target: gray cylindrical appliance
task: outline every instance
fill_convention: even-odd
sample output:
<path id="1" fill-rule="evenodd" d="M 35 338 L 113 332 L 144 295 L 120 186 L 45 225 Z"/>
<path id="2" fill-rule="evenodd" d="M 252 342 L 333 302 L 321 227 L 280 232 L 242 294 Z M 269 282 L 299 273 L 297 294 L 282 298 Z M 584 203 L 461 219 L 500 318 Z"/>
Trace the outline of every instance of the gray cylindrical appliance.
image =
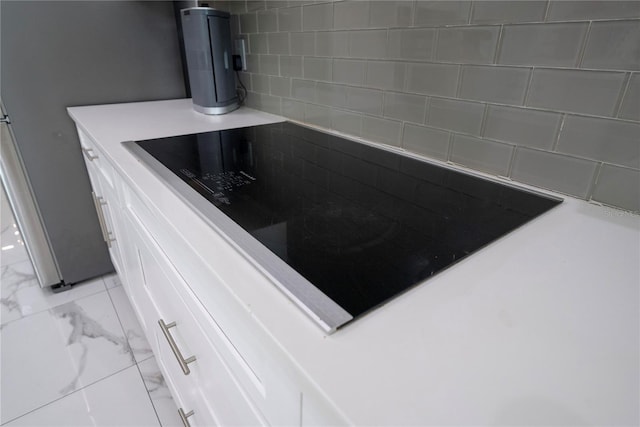
<path id="1" fill-rule="evenodd" d="M 230 27 L 230 13 L 206 7 L 195 7 L 181 10 L 181 16 L 186 59 L 194 109 L 199 112 L 206 114 L 224 114 L 234 110 L 239 106 L 232 60 L 231 34 Z"/>

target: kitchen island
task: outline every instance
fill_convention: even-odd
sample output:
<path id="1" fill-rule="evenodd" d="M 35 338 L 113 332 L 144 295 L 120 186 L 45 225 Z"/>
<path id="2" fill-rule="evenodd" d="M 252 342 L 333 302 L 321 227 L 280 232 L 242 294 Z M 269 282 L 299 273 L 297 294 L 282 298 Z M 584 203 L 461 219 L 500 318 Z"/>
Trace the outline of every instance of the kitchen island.
<path id="1" fill-rule="evenodd" d="M 120 144 L 124 142 L 278 122 L 284 118 L 245 108 L 223 116 L 205 116 L 194 111 L 189 99 L 69 108 L 69 113 L 78 127 L 97 201 L 114 262 L 185 418 L 195 426 L 213 423 L 403 425 L 638 424 L 640 415 L 640 216 L 567 197 L 559 206 L 328 337 L 273 283 L 274 278 L 218 230 L 203 219 Z M 185 322 L 158 318 L 172 312 L 179 318 L 188 312 Z M 190 343 L 188 337 L 202 337 L 201 344 Z M 194 324 L 187 332 L 181 332 L 181 324 Z M 168 286 L 156 285 L 168 277 Z M 185 376 L 183 367 L 195 371 Z"/>

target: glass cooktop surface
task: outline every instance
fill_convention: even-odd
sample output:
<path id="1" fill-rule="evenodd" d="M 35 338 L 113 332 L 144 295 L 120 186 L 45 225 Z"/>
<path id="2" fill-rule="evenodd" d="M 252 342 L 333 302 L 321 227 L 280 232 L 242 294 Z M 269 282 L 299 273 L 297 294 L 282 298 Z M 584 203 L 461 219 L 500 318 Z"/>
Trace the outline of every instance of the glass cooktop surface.
<path id="1" fill-rule="evenodd" d="M 134 142 L 218 209 L 353 317 L 357 317 L 445 269 L 560 203 L 559 199 L 517 188 L 290 123 L 273 124 Z"/>

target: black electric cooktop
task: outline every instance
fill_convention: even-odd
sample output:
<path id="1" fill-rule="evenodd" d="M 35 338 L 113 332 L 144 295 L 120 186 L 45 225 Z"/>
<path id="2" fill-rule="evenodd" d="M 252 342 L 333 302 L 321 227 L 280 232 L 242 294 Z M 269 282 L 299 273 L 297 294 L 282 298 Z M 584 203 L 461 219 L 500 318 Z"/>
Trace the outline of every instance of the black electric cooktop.
<path id="1" fill-rule="evenodd" d="M 313 294 L 293 291 L 294 299 L 320 318 L 320 322 L 330 332 L 445 269 L 560 203 L 559 199 L 517 188 L 290 123 L 280 123 L 127 143 L 130 149 L 166 178 L 173 188 L 183 195 L 189 192 L 202 202 L 206 200 L 259 242 L 301 276 L 343 311 L 334 321 L 322 308 L 314 310 Z"/>

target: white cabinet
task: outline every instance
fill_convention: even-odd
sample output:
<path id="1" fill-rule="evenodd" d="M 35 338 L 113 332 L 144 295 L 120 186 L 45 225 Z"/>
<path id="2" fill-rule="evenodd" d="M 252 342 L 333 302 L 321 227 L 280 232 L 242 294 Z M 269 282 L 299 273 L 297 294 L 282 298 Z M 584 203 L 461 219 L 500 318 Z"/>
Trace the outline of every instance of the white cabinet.
<path id="1" fill-rule="evenodd" d="M 80 132 L 80 140 L 85 162 L 93 189 L 92 195 L 103 238 L 108 247 L 111 258 L 115 268 L 119 275 L 123 275 L 124 271 L 119 246 L 119 241 L 117 237 L 122 235 L 118 230 L 117 220 L 120 216 L 120 213 L 116 211 L 119 206 L 117 198 L 116 183 L 116 177 L 113 169 L 104 156 L 90 139 Z"/>
<path id="2" fill-rule="evenodd" d="M 189 425 L 299 425 L 340 424 L 344 422 L 330 410 L 331 406 L 313 389 L 308 380 L 252 315 L 250 311 L 231 290 L 234 280 L 255 281 L 258 287 L 265 279 L 223 240 L 211 242 L 219 248 L 220 259 L 204 261 L 196 254 L 174 224 L 169 224 L 145 197 L 126 182 L 104 156 L 95 142 L 79 131 L 96 200 L 96 206 L 113 261 L 169 387 L 180 408 L 181 414 Z M 212 296 L 205 305 L 193 290 L 204 288 Z"/>

